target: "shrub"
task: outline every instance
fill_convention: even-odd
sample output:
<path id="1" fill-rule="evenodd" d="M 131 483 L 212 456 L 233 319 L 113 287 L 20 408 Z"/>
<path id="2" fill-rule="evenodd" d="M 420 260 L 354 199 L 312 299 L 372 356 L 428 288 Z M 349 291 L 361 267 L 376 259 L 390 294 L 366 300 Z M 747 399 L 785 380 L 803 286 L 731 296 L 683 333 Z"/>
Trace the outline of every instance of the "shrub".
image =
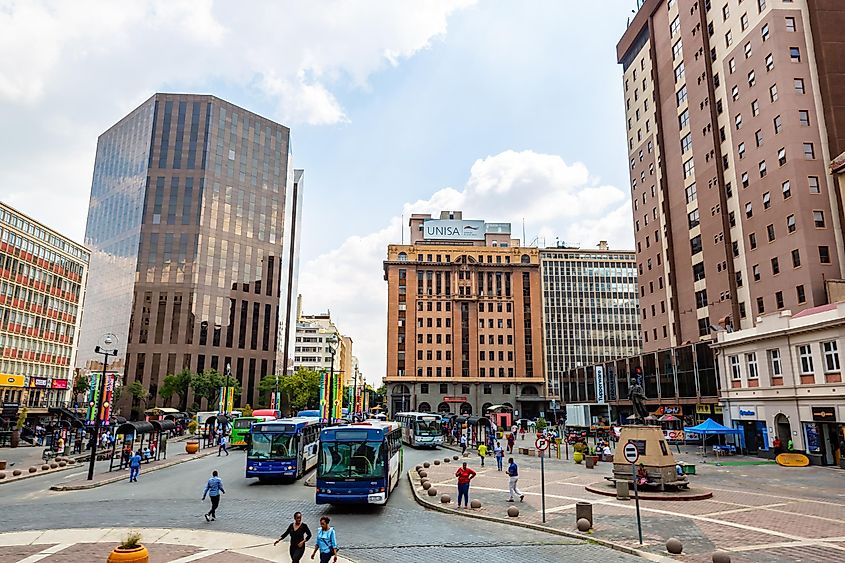
<path id="1" fill-rule="evenodd" d="M 136 548 L 140 546 L 140 541 L 142 537 L 140 532 L 135 531 L 131 531 L 125 536 L 120 545 L 120 548 L 127 549 L 132 549 Z"/>

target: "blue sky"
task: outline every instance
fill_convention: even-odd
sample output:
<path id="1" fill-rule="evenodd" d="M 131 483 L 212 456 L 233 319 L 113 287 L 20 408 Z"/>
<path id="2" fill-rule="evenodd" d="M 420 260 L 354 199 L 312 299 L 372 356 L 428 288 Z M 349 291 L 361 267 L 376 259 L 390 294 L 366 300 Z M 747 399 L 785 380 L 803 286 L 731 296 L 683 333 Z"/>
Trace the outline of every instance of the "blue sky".
<path id="1" fill-rule="evenodd" d="M 295 167 L 307 169 L 300 287 L 307 312 L 331 310 L 340 328 L 352 337 L 365 374 L 374 383 L 384 375 L 386 293 L 380 265 L 389 242 L 399 242 L 401 214 L 461 207 L 470 218 L 513 222 L 518 237 L 525 219 L 528 238 L 592 246 L 605 238 L 615 247 L 632 248 L 621 77 L 614 50 L 635 2 L 429 0 L 410 3 L 387 1 L 254 2 L 249 12 L 235 2 L 153 0 L 117 6 L 100 0 L 15 2 L 0 0 L 0 118 L 6 134 L 0 138 L 0 198 L 78 240 L 82 240 L 97 136 L 157 90 L 212 93 L 291 127 Z"/>

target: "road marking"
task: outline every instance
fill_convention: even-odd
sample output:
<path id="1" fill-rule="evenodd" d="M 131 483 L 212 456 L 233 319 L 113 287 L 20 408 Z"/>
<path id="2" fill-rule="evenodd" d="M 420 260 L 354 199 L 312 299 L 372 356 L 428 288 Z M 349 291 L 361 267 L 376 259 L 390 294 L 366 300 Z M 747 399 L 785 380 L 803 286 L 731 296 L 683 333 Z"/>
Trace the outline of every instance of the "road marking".
<path id="1" fill-rule="evenodd" d="M 65 480 L 70 479 L 75 477 L 80 476 L 85 474 L 84 470 L 83 472 L 75 473 L 67 476 L 63 478 Z"/>
<path id="2" fill-rule="evenodd" d="M 815 547 L 819 546 L 819 540 L 813 539 L 805 541 L 771 543 L 749 546 L 743 546 L 726 549 L 732 552 L 743 552 L 754 551 L 764 549 L 771 549 L 808 546 Z M 821 540 L 823 546 L 841 551 L 845 551 L 845 547 L 834 544 L 828 543 L 828 540 Z"/>
<path id="3" fill-rule="evenodd" d="M 712 517 L 713 516 L 721 515 L 738 513 L 756 510 L 759 509 L 766 509 L 783 506 L 787 506 L 794 503 L 788 502 L 790 503 L 782 503 L 758 506 L 746 507 L 738 509 L 734 509 L 714 512 L 702 514 L 702 516 Z"/>
<path id="4" fill-rule="evenodd" d="M 215 555 L 224 551 L 226 551 L 222 549 L 213 549 L 209 550 L 206 550 L 171 561 L 170 563 L 187 563 Z"/>
<path id="5" fill-rule="evenodd" d="M 75 545 L 70 543 L 60 544 L 51 546 L 35 554 L 29 556 L 19 561 L 18 563 L 34 563 L 60 551 Z"/>

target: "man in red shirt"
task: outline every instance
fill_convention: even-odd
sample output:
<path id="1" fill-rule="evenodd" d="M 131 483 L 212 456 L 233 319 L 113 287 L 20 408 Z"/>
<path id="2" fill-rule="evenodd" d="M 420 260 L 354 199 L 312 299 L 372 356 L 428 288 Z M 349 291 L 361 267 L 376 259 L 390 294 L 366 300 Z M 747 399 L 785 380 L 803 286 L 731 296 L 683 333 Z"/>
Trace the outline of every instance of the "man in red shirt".
<path id="1" fill-rule="evenodd" d="M 463 462 L 462 467 L 457 470 L 455 474 L 458 479 L 458 506 L 460 509 L 462 497 L 464 500 L 464 506 L 468 508 L 468 501 L 470 482 L 476 475 L 475 471 L 467 467 L 467 462 Z"/>

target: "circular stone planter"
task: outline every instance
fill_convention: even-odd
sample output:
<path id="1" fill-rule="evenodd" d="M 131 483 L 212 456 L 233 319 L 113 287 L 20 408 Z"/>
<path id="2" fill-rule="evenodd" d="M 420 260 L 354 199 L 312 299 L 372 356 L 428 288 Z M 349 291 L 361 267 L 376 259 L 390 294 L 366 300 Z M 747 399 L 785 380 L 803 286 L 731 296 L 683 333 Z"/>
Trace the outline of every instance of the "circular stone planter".
<path id="1" fill-rule="evenodd" d="M 108 558 L 107 563 L 148 563 L 149 559 L 149 553 L 146 547 L 139 545 L 138 547 L 126 549 L 118 547 L 112 551 Z"/>
<path id="2" fill-rule="evenodd" d="M 676 538 L 669 538 L 666 542 L 666 549 L 668 553 L 675 555 L 681 554 L 683 550 L 683 546 L 681 541 Z"/>
<path id="3" fill-rule="evenodd" d="M 428 495 L 432 497 L 434 497 L 438 494 L 436 489 L 432 487 L 428 489 Z"/>
<path id="4" fill-rule="evenodd" d="M 507 515 L 510 517 L 517 517 L 519 514 L 519 510 L 517 507 L 513 506 L 507 509 Z"/>
<path id="5" fill-rule="evenodd" d="M 428 490 L 432 487 L 432 485 L 430 481 L 426 481 L 422 483 L 422 488 L 427 491 Z"/>
<path id="6" fill-rule="evenodd" d="M 199 442 L 193 440 L 186 442 L 185 449 L 186 453 L 191 454 L 196 454 L 199 450 Z"/>
<path id="7" fill-rule="evenodd" d="M 731 559 L 730 555 L 726 552 L 721 551 L 717 551 L 712 554 L 712 563 L 731 563 Z"/>
<path id="8" fill-rule="evenodd" d="M 591 526 L 590 522 L 588 519 L 584 518 L 579 518 L 576 524 L 577 525 L 577 529 L 582 532 L 586 532 L 590 530 Z"/>
<path id="9" fill-rule="evenodd" d="M 449 504 L 451 502 L 451 498 L 450 495 L 446 494 L 442 494 L 440 499 L 441 503 L 445 504 Z"/>
<path id="10" fill-rule="evenodd" d="M 476 509 L 480 509 L 482 505 L 481 504 L 480 500 L 475 499 L 473 500 L 472 500 L 470 504 L 471 508 Z"/>

